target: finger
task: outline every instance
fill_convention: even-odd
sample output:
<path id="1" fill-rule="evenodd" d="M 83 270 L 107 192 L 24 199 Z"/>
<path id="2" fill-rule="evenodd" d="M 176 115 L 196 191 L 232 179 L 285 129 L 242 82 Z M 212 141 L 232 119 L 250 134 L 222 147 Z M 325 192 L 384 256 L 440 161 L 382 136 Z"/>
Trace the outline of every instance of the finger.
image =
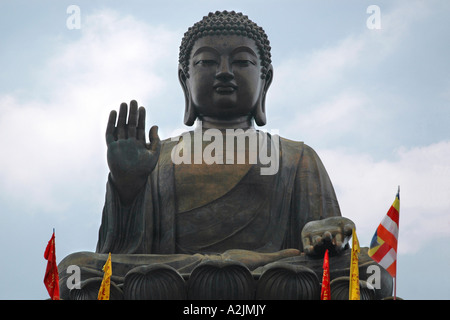
<path id="1" fill-rule="evenodd" d="M 126 103 L 123 103 L 120 105 L 119 114 L 117 125 L 117 138 L 120 139 L 125 139 L 127 138 L 126 133 L 126 123 L 127 113 L 128 107 Z"/>
<path id="2" fill-rule="evenodd" d="M 315 250 L 314 252 L 314 247 L 310 245 L 305 247 L 304 248 L 304 252 L 307 254 L 314 254 Z"/>
<path id="3" fill-rule="evenodd" d="M 130 108 L 128 122 L 128 138 L 136 138 L 136 129 L 138 117 L 138 105 L 136 101 L 132 100 L 130 103 Z"/>
<path id="4" fill-rule="evenodd" d="M 343 229 L 344 234 L 346 237 L 350 237 L 352 234 L 352 230 L 353 232 L 354 225 L 350 224 L 346 224 Z"/>
<path id="5" fill-rule="evenodd" d="M 309 235 L 306 235 L 302 234 L 302 237 L 301 237 L 303 249 L 304 252 L 309 254 L 309 250 L 311 246 L 311 241 Z"/>
<path id="6" fill-rule="evenodd" d="M 142 142 L 145 143 L 145 127 L 146 111 L 144 107 L 140 107 L 138 111 L 138 116 L 137 135 L 137 139 Z"/>
<path id="7" fill-rule="evenodd" d="M 313 237 L 313 248 L 314 253 L 318 255 L 322 255 L 324 254 L 326 249 L 333 251 L 334 244 L 333 243 L 333 236 L 331 232 L 327 231 L 320 236 L 317 235 Z"/>
<path id="8" fill-rule="evenodd" d="M 318 235 L 314 235 L 316 236 L 313 236 L 312 240 L 312 244 L 313 246 L 317 246 L 317 245 L 321 244 L 322 240 L 322 237 Z"/>
<path id="9" fill-rule="evenodd" d="M 338 250 L 342 249 L 343 244 L 342 239 L 342 235 L 343 234 L 339 233 L 335 235 L 334 243 L 335 245 Z"/>
<path id="10" fill-rule="evenodd" d="M 155 152 L 159 152 L 159 151 L 161 144 L 160 139 L 158 135 L 158 127 L 156 126 L 152 126 L 149 132 L 150 148 L 151 151 Z"/>
<path id="11" fill-rule="evenodd" d="M 110 113 L 107 125 L 106 132 L 105 137 L 106 135 L 106 141 L 107 145 L 108 145 L 116 140 L 116 137 L 114 136 L 115 126 L 117 116 L 117 112 L 114 110 L 110 112 Z"/>
<path id="12" fill-rule="evenodd" d="M 332 240 L 332 236 L 331 232 L 327 231 L 323 233 L 322 237 L 322 241 L 327 242 L 331 242 Z"/>

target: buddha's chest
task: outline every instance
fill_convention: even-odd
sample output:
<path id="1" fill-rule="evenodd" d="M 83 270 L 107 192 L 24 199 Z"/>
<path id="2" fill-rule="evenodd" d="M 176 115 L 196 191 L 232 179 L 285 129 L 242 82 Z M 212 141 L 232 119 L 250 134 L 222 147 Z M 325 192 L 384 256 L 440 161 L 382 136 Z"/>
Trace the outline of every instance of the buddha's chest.
<path id="1" fill-rule="evenodd" d="M 250 171 L 252 165 L 224 164 L 181 164 L 175 166 L 174 170 L 175 180 L 175 187 L 178 211 L 181 212 L 187 211 L 197 207 L 203 206 L 222 197 L 236 187 Z"/>
<path id="2" fill-rule="evenodd" d="M 178 212 L 184 212 L 207 204 L 222 197 L 228 193 L 247 176 L 252 174 L 252 170 L 258 165 L 257 151 L 256 144 L 251 144 L 248 138 L 239 140 L 235 138 L 232 142 L 229 137 L 220 135 L 218 137 L 200 138 L 194 134 L 183 135 L 171 154 L 174 165 L 175 188 Z M 249 178 L 252 182 L 254 190 L 248 190 L 259 194 L 261 191 L 259 185 L 263 179 L 257 176 Z"/>

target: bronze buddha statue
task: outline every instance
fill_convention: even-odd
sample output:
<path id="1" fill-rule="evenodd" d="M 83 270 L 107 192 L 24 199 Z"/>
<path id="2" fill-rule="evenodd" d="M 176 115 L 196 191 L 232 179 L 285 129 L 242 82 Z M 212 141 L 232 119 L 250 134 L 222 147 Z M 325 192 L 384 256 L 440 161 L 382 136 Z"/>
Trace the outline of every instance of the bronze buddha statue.
<path id="1" fill-rule="evenodd" d="M 107 184 L 106 196 L 96 252 L 80 252 L 69 255 L 60 264 L 62 299 L 95 297 L 79 293 L 101 279 L 101 270 L 109 251 L 112 255 L 114 291 L 112 297 L 131 299 L 238 298 L 291 298 L 316 299 L 323 254 L 327 248 L 331 256 L 331 277 L 346 276 L 350 262 L 347 242 L 355 226 L 352 221 L 342 216 L 332 183 L 320 159 L 313 149 L 302 142 L 293 141 L 255 129 L 254 123 L 263 127 L 266 123 L 266 95 L 273 78 L 269 40 L 263 29 L 241 13 L 224 11 L 211 13 L 195 24 L 185 33 L 180 47 L 178 77 L 185 96 L 184 123 L 189 126 L 196 124 L 196 129 L 160 142 L 156 125 L 149 130 L 149 144 L 146 140 L 145 109 L 132 100 L 129 106 L 122 102 L 119 112 L 111 111 L 106 130 L 107 155 L 110 172 Z M 309 281 L 314 288 L 300 294 L 298 287 L 270 289 L 269 272 L 282 272 L 288 284 L 298 281 Z M 198 283 L 208 283 L 205 277 L 234 279 L 236 287 L 224 296 L 217 295 L 218 288 L 200 288 Z M 78 265 L 82 269 L 82 289 L 67 289 L 67 265 Z M 384 297 L 392 290 L 389 276 L 382 270 L 383 290 L 371 296 Z M 374 263 L 362 249 L 360 264 L 361 270 Z M 148 294 L 150 287 L 166 294 Z M 267 153 L 274 162 L 268 171 Z M 201 296 L 201 292 L 209 290 L 209 295 Z M 362 281 L 368 277 L 360 272 Z M 246 161 L 236 161 L 240 156 Z M 173 161 L 177 157 L 185 161 Z M 221 292 L 229 292 L 223 286 Z"/>

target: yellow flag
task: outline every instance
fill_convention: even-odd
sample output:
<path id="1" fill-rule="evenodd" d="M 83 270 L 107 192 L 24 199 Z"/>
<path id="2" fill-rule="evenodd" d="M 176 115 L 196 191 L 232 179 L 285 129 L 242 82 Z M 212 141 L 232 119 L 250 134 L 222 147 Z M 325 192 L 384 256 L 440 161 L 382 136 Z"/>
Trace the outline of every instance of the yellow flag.
<path id="1" fill-rule="evenodd" d="M 99 291 L 98 296 L 98 300 L 109 300 L 110 296 L 110 279 L 112 274 L 111 253 L 109 253 L 108 258 L 103 268 L 104 275 L 103 278 Z"/>
<path id="2" fill-rule="evenodd" d="M 352 229 L 352 247 L 351 258 L 350 275 L 349 298 L 349 300 L 360 300 L 360 295 L 359 274 L 358 259 L 358 255 L 360 251 L 359 241 L 358 241 L 355 229 Z"/>

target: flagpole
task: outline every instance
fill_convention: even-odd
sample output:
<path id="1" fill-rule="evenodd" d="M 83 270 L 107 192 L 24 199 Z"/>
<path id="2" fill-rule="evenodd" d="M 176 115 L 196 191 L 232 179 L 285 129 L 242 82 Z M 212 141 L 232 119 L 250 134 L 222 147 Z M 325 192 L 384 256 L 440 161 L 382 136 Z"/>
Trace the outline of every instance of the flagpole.
<path id="1" fill-rule="evenodd" d="M 395 273 L 395 277 L 393 278 L 394 280 L 394 300 L 396 300 L 396 295 L 397 279 L 397 268 L 398 256 L 398 252 L 396 255 L 396 260 Z M 398 185 L 398 192 L 397 194 L 399 199 L 400 195 L 400 185 Z M 398 238 L 398 233 L 397 236 Z"/>
<path id="2" fill-rule="evenodd" d="M 396 300 L 396 289 L 397 281 L 396 277 L 392 278 L 394 279 L 394 298 L 392 299 Z"/>

